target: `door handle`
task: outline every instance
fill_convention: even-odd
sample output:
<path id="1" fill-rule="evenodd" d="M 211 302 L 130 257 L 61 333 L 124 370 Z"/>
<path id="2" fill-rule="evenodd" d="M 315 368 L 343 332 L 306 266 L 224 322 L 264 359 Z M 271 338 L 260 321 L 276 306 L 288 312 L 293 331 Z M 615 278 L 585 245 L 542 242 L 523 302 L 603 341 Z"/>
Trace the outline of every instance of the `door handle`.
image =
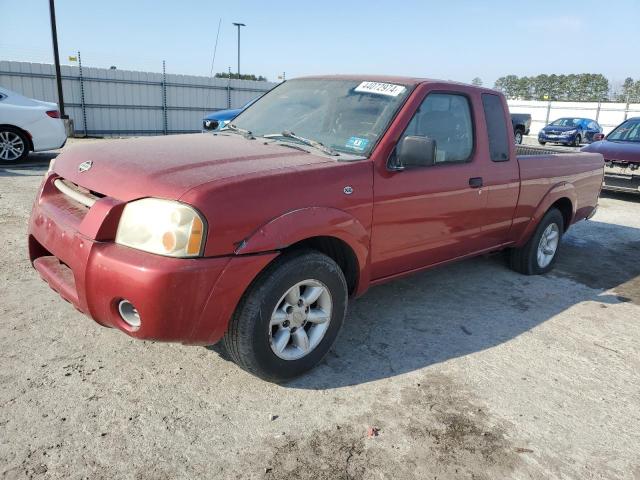
<path id="1" fill-rule="evenodd" d="M 472 188 L 481 188 L 483 185 L 483 178 L 481 177 L 473 177 L 469 179 L 469 186 Z"/>

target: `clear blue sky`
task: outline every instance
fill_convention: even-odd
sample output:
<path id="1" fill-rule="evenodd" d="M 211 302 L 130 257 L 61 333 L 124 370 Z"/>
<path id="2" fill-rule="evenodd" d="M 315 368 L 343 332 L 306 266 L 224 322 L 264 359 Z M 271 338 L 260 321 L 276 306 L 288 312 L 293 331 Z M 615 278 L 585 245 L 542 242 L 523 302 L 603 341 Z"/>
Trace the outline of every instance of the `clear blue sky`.
<path id="1" fill-rule="evenodd" d="M 242 1 L 56 0 L 61 59 L 68 64 L 67 56 L 80 49 L 84 65 L 106 67 L 114 64 L 120 69 L 161 71 L 161 60 L 166 59 L 168 73 L 209 75 L 219 18 L 222 22 L 214 71 L 236 70 L 236 31 L 231 22 L 238 21 L 248 24 L 242 31 L 242 73 L 263 74 L 273 81 L 284 70 L 288 78 L 314 73 L 377 73 L 423 76 L 469 82 L 478 75 L 490 86 L 497 77 L 508 74 L 531 75 L 542 73 L 602 73 L 617 82 L 628 76 L 640 79 L 640 61 L 637 47 L 640 30 L 640 0 L 517 1 L 513 0 L 385 1 Z M 0 59 L 52 62 L 47 0 L 0 0 Z"/>

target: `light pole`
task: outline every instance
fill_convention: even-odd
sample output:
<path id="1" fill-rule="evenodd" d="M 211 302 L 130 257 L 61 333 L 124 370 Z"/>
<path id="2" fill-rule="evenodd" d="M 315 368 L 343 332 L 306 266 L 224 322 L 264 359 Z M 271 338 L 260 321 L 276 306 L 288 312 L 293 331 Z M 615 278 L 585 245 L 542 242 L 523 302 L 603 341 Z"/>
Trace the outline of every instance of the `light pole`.
<path id="1" fill-rule="evenodd" d="M 68 118 L 65 114 L 64 102 L 63 95 L 61 74 L 59 57 L 55 11 L 54 0 L 50 0 L 49 3 L 51 28 L 54 59 L 56 79 L 59 106 L 61 118 L 65 119 Z"/>
<path id="2" fill-rule="evenodd" d="M 238 79 L 240 79 L 240 28 L 246 26 L 246 25 L 242 23 L 233 22 L 233 25 L 237 27 L 237 32 L 238 50 L 237 55 L 238 53 L 238 66 L 237 70 L 238 74 Z"/>

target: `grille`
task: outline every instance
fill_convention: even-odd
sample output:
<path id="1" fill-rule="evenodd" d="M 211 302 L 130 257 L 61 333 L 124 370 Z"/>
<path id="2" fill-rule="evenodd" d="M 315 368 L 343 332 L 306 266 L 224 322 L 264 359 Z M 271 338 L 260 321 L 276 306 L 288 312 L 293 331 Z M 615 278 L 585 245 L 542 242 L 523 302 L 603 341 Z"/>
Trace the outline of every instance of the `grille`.
<path id="1" fill-rule="evenodd" d="M 91 208 L 99 198 L 103 197 L 103 195 L 98 194 L 75 184 L 64 179 L 60 178 L 53 181 L 55 187 L 64 195 L 69 199 L 86 207 Z"/>

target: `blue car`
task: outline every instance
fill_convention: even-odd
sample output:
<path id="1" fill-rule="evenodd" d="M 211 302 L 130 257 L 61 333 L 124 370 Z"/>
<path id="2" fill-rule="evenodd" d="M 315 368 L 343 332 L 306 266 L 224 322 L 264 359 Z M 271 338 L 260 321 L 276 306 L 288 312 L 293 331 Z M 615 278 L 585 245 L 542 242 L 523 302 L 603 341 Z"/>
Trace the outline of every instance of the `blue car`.
<path id="1" fill-rule="evenodd" d="M 583 143 L 591 143 L 595 134 L 602 133 L 603 129 L 596 121 L 584 118 L 575 118 L 567 117 L 555 120 L 540 131 L 538 136 L 538 140 L 541 145 L 545 145 L 547 142 L 552 143 L 558 143 L 570 146 L 578 147 Z"/>
<path id="2" fill-rule="evenodd" d="M 216 111 L 203 118 L 203 129 L 206 131 L 211 131 L 220 130 L 243 111 L 260 98 L 260 97 L 252 100 L 239 109 L 229 109 Z"/>

